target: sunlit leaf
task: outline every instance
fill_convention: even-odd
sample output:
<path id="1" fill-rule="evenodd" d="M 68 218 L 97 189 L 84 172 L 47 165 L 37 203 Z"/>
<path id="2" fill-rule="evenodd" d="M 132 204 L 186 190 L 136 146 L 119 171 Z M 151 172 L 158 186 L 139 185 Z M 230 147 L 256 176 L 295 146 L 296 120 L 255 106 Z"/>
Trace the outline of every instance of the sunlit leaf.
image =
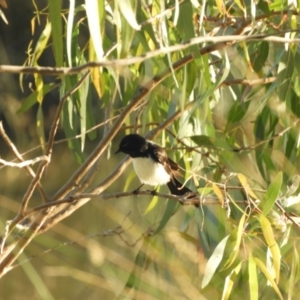
<path id="1" fill-rule="evenodd" d="M 240 220 L 237 230 L 233 231 L 231 235 L 231 240 L 234 239 L 234 241 L 230 243 L 234 243 L 233 250 L 230 255 L 223 268 L 224 269 L 226 269 L 230 267 L 235 261 L 238 256 L 240 250 L 240 246 L 242 239 L 243 234 L 245 225 L 246 214 L 244 213 Z"/>
<path id="2" fill-rule="evenodd" d="M 93 44 L 97 57 L 98 61 L 99 60 L 103 59 L 103 53 L 104 55 L 103 47 L 101 29 L 101 24 L 99 16 L 98 0 L 85 0 L 87 19 L 91 37 Z"/>
<path id="3" fill-rule="evenodd" d="M 275 239 L 273 231 L 270 223 L 268 219 L 262 214 L 260 214 L 260 220 L 262 231 L 268 246 L 272 254 L 273 264 L 275 272 L 276 280 L 277 284 L 279 282 L 280 270 L 281 255 L 279 247 Z"/>
<path id="4" fill-rule="evenodd" d="M 223 292 L 222 296 L 222 300 L 226 300 L 231 298 L 230 297 L 235 281 L 236 282 L 238 275 L 239 274 L 241 270 L 242 262 L 240 262 L 230 273 L 226 278 L 225 280 Z"/>
<path id="5" fill-rule="evenodd" d="M 242 186 L 248 195 L 252 197 L 254 199 L 258 199 L 257 197 L 250 187 L 250 185 L 247 180 L 246 176 L 240 173 L 238 173 L 237 176 Z"/>
<path id="6" fill-rule="evenodd" d="M 248 263 L 249 284 L 250 298 L 250 300 L 258 300 L 259 290 L 258 274 L 257 273 L 256 263 L 252 256 L 249 256 Z"/>
<path id="7" fill-rule="evenodd" d="M 140 26 L 137 21 L 136 19 L 136 15 L 134 7 L 135 1 L 129 0 L 117 0 L 121 12 L 124 16 L 127 21 L 130 25 L 130 26 L 136 30 L 140 30 Z"/>
<path id="8" fill-rule="evenodd" d="M 259 269 L 261 270 L 266 277 L 270 283 L 272 287 L 276 293 L 279 297 L 279 299 L 283 299 L 282 295 L 279 289 L 272 276 L 269 272 L 266 266 L 259 258 L 255 257 L 253 257 L 254 260 Z"/>
<path id="9" fill-rule="evenodd" d="M 222 207 L 224 206 L 224 201 L 225 203 L 224 199 L 223 194 L 220 189 L 216 184 L 212 184 L 212 185 L 214 192 L 218 198 Z"/>
<path id="10" fill-rule="evenodd" d="M 30 61 L 30 65 L 33 66 L 38 65 L 37 61 L 46 48 L 48 41 L 49 40 L 52 28 L 50 22 L 47 22 L 44 29 L 41 34 L 36 44 L 32 57 Z"/>
<path id="11" fill-rule="evenodd" d="M 224 237 L 214 250 L 214 251 L 207 262 L 205 270 L 205 274 L 202 281 L 201 288 L 204 288 L 208 284 L 215 273 L 223 257 L 227 241 L 229 237 L 229 235 L 225 237 Z"/>

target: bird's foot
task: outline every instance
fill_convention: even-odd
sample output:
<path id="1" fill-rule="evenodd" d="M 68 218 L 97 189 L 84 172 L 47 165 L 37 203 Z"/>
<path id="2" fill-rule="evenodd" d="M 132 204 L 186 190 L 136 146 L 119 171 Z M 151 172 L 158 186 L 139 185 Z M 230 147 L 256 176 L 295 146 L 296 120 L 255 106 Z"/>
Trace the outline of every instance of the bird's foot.
<path id="1" fill-rule="evenodd" d="M 137 195 L 140 190 L 140 188 L 145 184 L 140 185 L 137 189 L 136 189 L 132 192 L 133 194 Z"/>

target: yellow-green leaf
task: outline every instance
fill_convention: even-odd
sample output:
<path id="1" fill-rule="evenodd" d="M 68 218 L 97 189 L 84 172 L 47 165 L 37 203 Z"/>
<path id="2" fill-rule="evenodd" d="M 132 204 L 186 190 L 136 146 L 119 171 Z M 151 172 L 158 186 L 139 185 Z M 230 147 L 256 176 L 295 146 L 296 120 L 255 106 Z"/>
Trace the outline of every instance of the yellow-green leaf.
<path id="1" fill-rule="evenodd" d="M 251 255 L 248 260 L 248 268 L 249 280 L 249 284 L 250 300 L 258 300 L 258 281 L 257 270 L 255 261 Z"/>
<path id="2" fill-rule="evenodd" d="M 254 192 L 251 189 L 247 180 L 246 176 L 240 173 L 238 173 L 237 176 L 242 186 L 248 195 L 255 199 L 258 199 Z"/>
<path id="3" fill-rule="evenodd" d="M 238 228 L 230 235 L 233 235 L 233 233 L 236 239 L 233 251 L 230 256 L 225 265 L 223 269 L 227 269 L 228 268 L 233 264 L 237 257 L 239 253 L 241 241 L 242 239 L 243 231 L 245 224 L 245 222 L 246 214 L 244 213 L 240 220 Z"/>
<path id="4" fill-rule="evenodd" d="M 260 222 L 263 233 L 264 236 L 268 246 L 272 254 L 274 270 L 275 270 L 276 282 L 279 283 L 280 269 L 281 255 L 279 247 L 275 239 L 271 225 L 268 219 L 262 214 L 260 214 Z"/>
<path id="5" fill-rule="evenodd" d="M 272 287 L 279 297 L 279 298 L 283 300 L 283 298 L 278 287 L 273 278 L 272 274 L 270 274 L 265 264 L 259 259 L 255 257 L 253 257 L 254 260 L 259 269 L 261 270 L 269 281 Z"/>
<path id="6" fill-rule="evenodd" d="M 44 153 L 45 151 L 45 140 L 44 129 L 43 116 L 42 107 L 43 106 L 39 105 L 37 113 L 37 132 L 41 147 L 43 151 Z"/>
<path id="7" fill-rule="evenodd" d="M 213 183 L 212 185 L 214 192 L 218 198 L 222 206 L 224 206 L 224 201 L 225 203 L 224 198 L 222 192 L 219 187 L 215 184 Z"/>

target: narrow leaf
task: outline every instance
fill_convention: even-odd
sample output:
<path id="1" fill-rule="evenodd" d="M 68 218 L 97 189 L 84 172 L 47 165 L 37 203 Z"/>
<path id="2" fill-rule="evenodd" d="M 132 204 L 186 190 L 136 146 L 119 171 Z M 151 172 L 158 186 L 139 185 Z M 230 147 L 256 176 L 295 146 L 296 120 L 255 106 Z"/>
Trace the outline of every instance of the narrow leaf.
<path id="1" fill-rule="evenodd" d="M 214 192 L 218 198 L 223 208 L 224 206 L 224 201 L 225 203 L 223 195 L 220 189 L 217 185 L 213 183 L 212 185 L 213 187 Z"/>
<path id="2" fill-rule="evenodd" d="M 44 153 L 45 151 L 45 143 L 44 126 L 44 122 L 43 116 L 42 107 L 43 106 L 39 105 L 37 113 L 37 132 L 41 147 L 43 151 Z"/>
<path id="3" fill-rule="evenodd" d="M 236 232 L 236 229 L 231 235 L 232 238 L 236 237 L 235 238 L 235 244 L 232 252 L 223 269 L 226 269 L 230 267 L 235 261 L 238 256 L 242 239 L 243 232 L 244 230 L 246 214 L 245 215 L 245 212 L 240 220 L 239 225 Z"/>
<path id="4" fill-rule="evenodd" d="M 62 29 L 61 8 L 61 0 L 55 0 L 57 1 L 50 0 L 48 1 L 49 9 L 49 16 L 52 28 L 52 37 L 54 50 L 54 54 L 56 62 L 56 65 L 59 67 L 63 65 L 63 38 Z"/>
<path id="5" fill-rule="evenodd" d="M 262 214 L 260 214 L 260 222 L 263 233 L 264 236 L 268 246 L 272 254 L 274 270 L 275 270 L 276 281 L 277 283 L 279 282 L 280 270 L 280 266 L 281 256 L 279 247 L 275 239 L 271 225 L 268 219 Z"/>
<path id="6" fill-rule="evenodd" d="M 258 199 L 254 192 L 252 191 L 248 182 L 246 176 L 240 173 L 238 173 L 237 176 L 242 186 L 248 195 L 255 199 Z"/>
<path id="7" fill-rule="evenodd" d="M 215 273 L 223 257 L 227 241 L 229 237 L 229 235 L 222 239 L 222 240 L 217 246 L 211 256 L 207 262 L 205 270 L 205 274 L 202 283 L 201 288 L 203 288 L 208 284 Z"/>
<path id="8" fill-rule="evenodd" d="M 281 187 L 282 183 L 282 172 L 279 172 L 275 178 L 270 185 L 267 191 L 259 205 L 265 215 L 267 215 L 269 213 L 277 199 L 280 192 Z"/>
<path id="9" fill-rule="evenodd" d="M 89 29 L 94 48 L 97 56 L 98 61 L 99 60 L 103 59 L 103 55 L 104 53 L 103 48 L 100 22 L 98 6 L 98 1 L 96 0 L 85 0 L 86 6 L 86 11 L 88 22 Z"/>
<path id="10" fill-rule="evenodd" d="M 257 270 L 255 261 L 251 255 L 248 260 L 248 266 L 249 282 L 250 300 L 258 300 L 258 281 Z"/>
<path id="11" fill-rule="evenodd" d="M 274 280 L 272 276 L 269 272 L 265 264 L 259 259 L 255 257 L 253 257 L 254 260 L 259 269 L 261 270 L 269 281 L 272 287 L 279 297 L 279 298 L 283 300 L 283 298 L 277 285 Z"/>
<path id="12" fill-rule="evenodd" d="M 132 28 L 139 31 L 141 26 L 137 23 L 135 9 L 134 11 L 133 5 L 135 1 L 125 0 L 117 0 L 121 12 L 125 18 Z M 87 0 L 89 1 L 91 0 Z"/>

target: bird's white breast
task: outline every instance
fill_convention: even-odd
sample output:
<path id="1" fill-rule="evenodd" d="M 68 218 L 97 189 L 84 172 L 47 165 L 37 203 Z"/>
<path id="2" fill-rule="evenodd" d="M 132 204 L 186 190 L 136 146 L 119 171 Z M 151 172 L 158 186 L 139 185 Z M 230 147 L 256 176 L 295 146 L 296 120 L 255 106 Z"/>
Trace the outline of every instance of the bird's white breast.
<path id="1" fill-rule="evenodd" d="M 165 184 L 170 181 L 170 175 L 167 173 L 162 164 L 154 162 L 151 158 L 134 158 L 133 161 L 133 165 L 136 173 L 142 183 L 154 186 L 159 185 Z"/>

